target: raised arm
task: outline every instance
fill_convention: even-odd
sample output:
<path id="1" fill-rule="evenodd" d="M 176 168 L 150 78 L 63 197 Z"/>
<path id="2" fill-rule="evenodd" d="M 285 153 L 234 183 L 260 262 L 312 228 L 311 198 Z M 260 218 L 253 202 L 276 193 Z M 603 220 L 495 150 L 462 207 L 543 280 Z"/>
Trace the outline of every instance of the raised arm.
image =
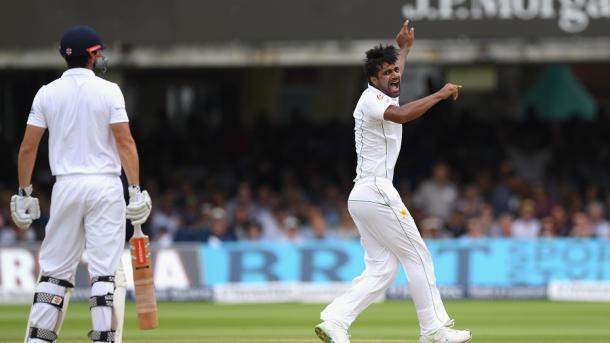
<path id="1" fill-rule="evenodd" d="M 451 96 L 456 101 L 459 95 L 459 89 L 463 86 L 447 83 L 442 89 L 428 96 L 408 103 L 401 106 L 389 106 L 384 113 L 384 119 L 393 122 L 403 124 L 418 118 L 431 108 L 433 106 L 439 102 Z"/>
<path id="2" fill-rule="evenodd" d="M 399 68 L 399 73 L 402 75 L 405 67 L 407 55 L 408 55 L 413 45 L 415 37 L 414 28 L 409 26 L 409 20 L 407 19 L 403 24 L 401 28 L 396 37 L 396 41 L 399 48 L 399 53 L 398 58 L 396 64 Z"/>

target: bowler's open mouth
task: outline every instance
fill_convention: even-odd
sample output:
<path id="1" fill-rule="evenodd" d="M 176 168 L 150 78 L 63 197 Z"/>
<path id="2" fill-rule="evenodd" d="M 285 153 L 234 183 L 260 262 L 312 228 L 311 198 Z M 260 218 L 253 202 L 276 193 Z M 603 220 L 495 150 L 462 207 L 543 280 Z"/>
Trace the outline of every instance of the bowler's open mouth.
<path id="1" fill-rule="evenodd" d="M 394 93 L 398 93 L 400 90 L 400 81 L 396 81 L 394 82 L 390 82 L 389 84 L 389 88 L 390 92 Z"/>

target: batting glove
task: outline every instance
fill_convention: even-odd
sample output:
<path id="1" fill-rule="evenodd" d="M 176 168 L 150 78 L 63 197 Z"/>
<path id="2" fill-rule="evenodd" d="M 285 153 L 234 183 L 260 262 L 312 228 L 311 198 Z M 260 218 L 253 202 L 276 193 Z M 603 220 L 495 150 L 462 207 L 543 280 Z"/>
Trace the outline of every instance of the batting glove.
<path id="1" fill-rule="evenodd" d="M 19 188 L 18 194 L 12 196 L 10 206 L 12 218 L 17 227 L 24 230 L 28 229 L 32 222 L 40 217 L 40 210 L 38 198 L 30 197 L 33 190 L 32 184 L 24 188 Z"/>
<path id="2" fill-rule="evenodd" d="M 139 185 L 131 185 L 128 187 L 129 195 L 129 203 L 127 207 L 127 211 L 126 215 L 127 219 L 131 220 L 132 225 L 140 225 L 144 223 L 149 216 L 151 211 L 152 205 L 151 199 L 147 191 L 141 191 Z"/>

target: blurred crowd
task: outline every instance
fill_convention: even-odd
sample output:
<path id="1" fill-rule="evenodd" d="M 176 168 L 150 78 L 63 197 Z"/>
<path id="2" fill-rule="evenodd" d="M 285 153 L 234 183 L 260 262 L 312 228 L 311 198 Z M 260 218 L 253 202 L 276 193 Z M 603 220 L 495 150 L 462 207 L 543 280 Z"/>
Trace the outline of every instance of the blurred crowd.
<path id="1" fill-rule="evenodd" d="M 207 242 L 213 244 L 235 240 L 246 241 L 298 242 L 309 240 L 358 240 L 359 234 L 349 214 L 347 200 L 356 174 L 352 116 L 318 124 L 297 111 L 280 121 L 262 114 L 249 126 L 236 119 L 239 112 L 216 109 L 207 114 L 172 118 L 163 113 L 147 117 L 135 117 L 131 123 L 140 154 L 142 187 L 148 190 L 153 200 L 153 211 L 144 228 L 154 241 L 165 246 L 180 242 Z M 559 237 L 586 237 L 609 240 L 610 182 L 610 113 L 603 109 L 593 122 L 575 119 L 561 122 L 542 122 L 533 117 L 516 119 L 498 114 L 493 116 L 455 108 L 449 103 L 442 103 L 430 110 L 426 116 L 404 126 L 403 146 L 396 168 L 394 183 L 425 239 L 443 238 L 513 237 L 518 238 Z M 4 166 L 0 183 L 0 243 L 8 244 L 41 240 L 44 236 L 44 226 L 48 218 L 52 179 L 48 170 L 45 146 L 40 149 L 34 178 L 34 195 L 40 198 L 42 216 L 28 232 L 16 229 L 10 220 L 9 201 L 17 186 L 14 161 Z M 17 145 L 4 143 L 5 156 L 16 156 Z"/>
<path id="2" fill-rule="evenodd" d="M 569 183 L 546 185 L 539 181 L 527 181 L 507 159 L 499 164 L 495 172 L 481 171 L 472 182 L 458 184 L 452 178 L 452 169 L 445 161 L 436 162 L 422 181 L 412 186 L 409 182 L 398 182 L 397 187 L 425 239 L 451 238 L 509 237 L 527 239 L 543 237 L 578 237 L 610 239 L 610 224 L 608 217 L 610 193 L 591 183 L 582 190 Z M 351 184 L 320 183 L 319 187 L 306 188 L 291 174 L 287 172 L 277 186 L 265 183 L 239 182 L 230 193 L 216 182 L 209 183 L 203 188 L 197 188 L 188 180 L 182 181 L 177 188 L 161 189 L 156 180 L 149 180 L 146 186 L 153 199 L 154 209 L 144 230 L 161 246 L 169 246 L 177 242 L 205 242 L 212 244 L 233 241 L 250 241 L 299 242 L 309 240 L 358 240 L 359 234 L 349 214 L 347 199 Z M 45 194 L 39 194 L 44 216 L 28 231 L 19 230 L 11 222 L 7 202 L 0 207 L 0 242 L 7 243 L 42 239 L 44 224 L 48 218 L 49 201 Z M 4 190 L 1 199 L 10 198 L 10 192 Z"/>

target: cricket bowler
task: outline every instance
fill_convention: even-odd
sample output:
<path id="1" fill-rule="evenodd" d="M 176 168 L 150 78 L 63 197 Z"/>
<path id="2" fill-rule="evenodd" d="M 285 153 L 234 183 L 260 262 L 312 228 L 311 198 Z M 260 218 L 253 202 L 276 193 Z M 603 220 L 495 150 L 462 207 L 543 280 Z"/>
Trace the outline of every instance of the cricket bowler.
<path id="1" fill-rule="evenodd" d="M 321 313 L 322 323 L 315 327 L 315 332 L 322 341 L 328 343 L 349 343 L 348 329 L 360 313 L 385 292 L 395 279 L 399 265 L 403 267 L 408 277 L 411 296 L 414 302 L 420 326 L 420 343 L 437 342 L 457 343 L 468 342 L 471 338 L 470 331 L 453 329 L 453 320 L 449 318 L 437 289 L 432 259 L 413 219 L 392 183 L 395 165 L 400 151 L 402 139 L 402 125 L 418 118 L 437 103 L 450 97 L 456 100 L 461 86 L 449 83 L 436 93 L 403 105 L 399 105 L 401 78 L 407 56 L 414 42 L 414 31 L 406 20 L 396 38 L 399 50 L 392 46 L 378 46 L 366 52 L 366 58 L 364 67 L 369 84 L 362 94 L 354 110 L 357 162 L 355 184 L 348 198 L 348 208 L 361 236 L 361 244 L 364 250 L 365 270 L 359 277 L 355 278 L 350 289 L 327 306 Z"/>

